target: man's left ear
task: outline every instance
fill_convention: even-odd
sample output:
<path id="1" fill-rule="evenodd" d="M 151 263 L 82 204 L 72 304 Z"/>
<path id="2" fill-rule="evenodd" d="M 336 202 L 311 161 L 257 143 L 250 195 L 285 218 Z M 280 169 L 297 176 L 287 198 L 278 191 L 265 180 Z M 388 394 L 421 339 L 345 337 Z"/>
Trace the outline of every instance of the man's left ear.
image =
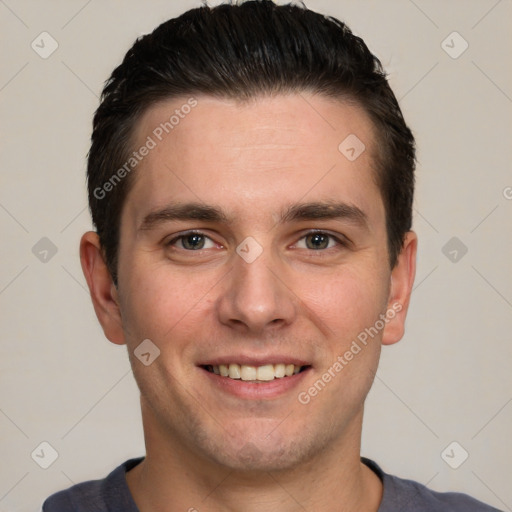
<path id="1" fill-rule="evenodd" d="M 417 236 L 413 231 L 409 231 L 405 237 L 402 249 L 398 257 L 397 262 L 391 273 L 390 293 L 386 312 L 388 321 L 383 332 L 382 341 L 382 345 L 390 345 L 396 343 L 403 337 L 405 328 L 405 322 L 416 271 Z"/>

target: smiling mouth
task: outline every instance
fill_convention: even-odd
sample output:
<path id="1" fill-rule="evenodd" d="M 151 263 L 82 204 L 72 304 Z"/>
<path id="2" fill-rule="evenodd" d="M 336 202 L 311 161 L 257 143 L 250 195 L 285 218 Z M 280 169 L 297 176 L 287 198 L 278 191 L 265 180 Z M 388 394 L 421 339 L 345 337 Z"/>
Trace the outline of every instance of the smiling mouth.
<path id="1" fill-rule="evenodd" d="M 268 382 L 274 380 L 293 376 L 309 368 L 309 366 L 297 366 L 293 364 L 285 364 L 281 363 L 275 364 L 269 364 L 261 366 L 254 366 L 232 363 L 227 365 L 207 365 L 201 366 L 206 370 L 211 373 L 227 378 L 238 380 L 253 382 Z"/>

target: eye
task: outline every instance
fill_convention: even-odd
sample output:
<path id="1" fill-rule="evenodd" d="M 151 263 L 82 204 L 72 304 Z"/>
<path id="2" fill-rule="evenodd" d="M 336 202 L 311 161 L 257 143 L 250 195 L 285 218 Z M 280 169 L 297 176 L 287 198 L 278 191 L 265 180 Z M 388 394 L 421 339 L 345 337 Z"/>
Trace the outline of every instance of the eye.
<path id="1" fill-rule="evenodd" d="M 176 246 L 180 249 L 191 251 L 195 251 L 205 249 L 209 249 L 215 247 L 215 243 L 211 239 L 205 235 L 199 232 L 189 232 L 178 236 L 174 238 L 169 242 L 165 245 L 172 246 Z"/>
<path id="2" fill-rule="evenodd" d="M 331 234 L 320 231 L 315 231 L 309 233 L 300 239 L 298 243 L 297 242 L 297 247 L 302 249 L 319 250 L 331 249 L 332 248 L 341 245 L 345 245 L 340 239 Z"/>

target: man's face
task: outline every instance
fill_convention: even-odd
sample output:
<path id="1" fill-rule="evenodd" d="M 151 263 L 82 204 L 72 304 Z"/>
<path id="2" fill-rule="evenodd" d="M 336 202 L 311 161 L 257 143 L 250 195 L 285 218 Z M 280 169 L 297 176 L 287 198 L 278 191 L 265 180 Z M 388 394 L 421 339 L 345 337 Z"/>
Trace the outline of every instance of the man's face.
<path id="1" fill-rule="evenodd" d="M 141 391 L 145 424 L 152 436 L 202 458 L 234 468 L 271 469 L 291 467 L 326 449 L 358 438 L 363 404 L 376 370 L 382 337 L 403 319 L 395 316 L 383 329 L 378 317 L 393 307 L 392 274 L 389 266 L 384 207 L 372 167 L 375 142 L 370 121 L 361 109 L 321 97 L 297 94 L 258 99 L 245 104 L 199 96 L 195 107 L 159 142 L 153 131 L 186 102 L 187 98 L 164 102 L 150 108 L 137 127 L 137 149 L 151 136 L 157 144 L 138 166 L 122 214 L 119 253 L 119 307 L 134 373 Z M 161 352 L 148 367 L 133 355 L 138 345 L 148 338 Z M 342 152 L 337 147 L 352 133 L 367 147 L 354 161 L 350 147 Z M 354 348 L 353 342 L 371 326 L 378 332 Z M 281 376 L 287 364 L 303 370 L 291 376 Z M 245 380 L 237 379 L 237 364 Z M 218 368 L 232 377 L 216 374 Z M 343 357 L 352 348 L 353 358 Z"/>

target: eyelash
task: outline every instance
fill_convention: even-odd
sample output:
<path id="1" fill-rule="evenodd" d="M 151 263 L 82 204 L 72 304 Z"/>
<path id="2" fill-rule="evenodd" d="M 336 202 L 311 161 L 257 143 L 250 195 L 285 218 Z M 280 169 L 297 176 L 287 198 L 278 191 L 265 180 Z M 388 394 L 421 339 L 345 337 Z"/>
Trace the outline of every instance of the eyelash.
<path id="1" fill-rule="evenodd" d="M 300 241 L 310 236 L 315 234 L 324 235 L 335 241 L 338 247 L 348 247 L 348 242 L 343 240 L 336 236 L 328 232 L 320 230 L 311 230 L 303 235 L 299 240 Z M 186 238 L 192 235 L 197 235 L 208 239 L 214 241 L 207 235 L 206 235 L 200 231 L 191 230 L 173 238 L 173 239 L 165 243 L 166 246 L 171 247 L 177 242 Z M 334 249 L 337 247 L 329 247 L 325 249 L 306 249 L 313 252 L 324 252 L 328 250 Z M 193 250 L 181 248 L 179 249 L 188 252 L 200 252 L 208 249 L 203 249 Z"/>
<path id="2" fill-rule="evenodd" d="M 171 246 L 177 242 L 177 241 L 182 240 L 192 235 L 197 235 L 211 240 L 212 239 L 200 231 L 196 231 L 192 230 L 192 231 L 185 232 L 169 241 L 164 244 L 167 246 Z M 199 252 L 200 250 L 195 251 L 186 249 L 180 249 L 189 252 Z"/>

